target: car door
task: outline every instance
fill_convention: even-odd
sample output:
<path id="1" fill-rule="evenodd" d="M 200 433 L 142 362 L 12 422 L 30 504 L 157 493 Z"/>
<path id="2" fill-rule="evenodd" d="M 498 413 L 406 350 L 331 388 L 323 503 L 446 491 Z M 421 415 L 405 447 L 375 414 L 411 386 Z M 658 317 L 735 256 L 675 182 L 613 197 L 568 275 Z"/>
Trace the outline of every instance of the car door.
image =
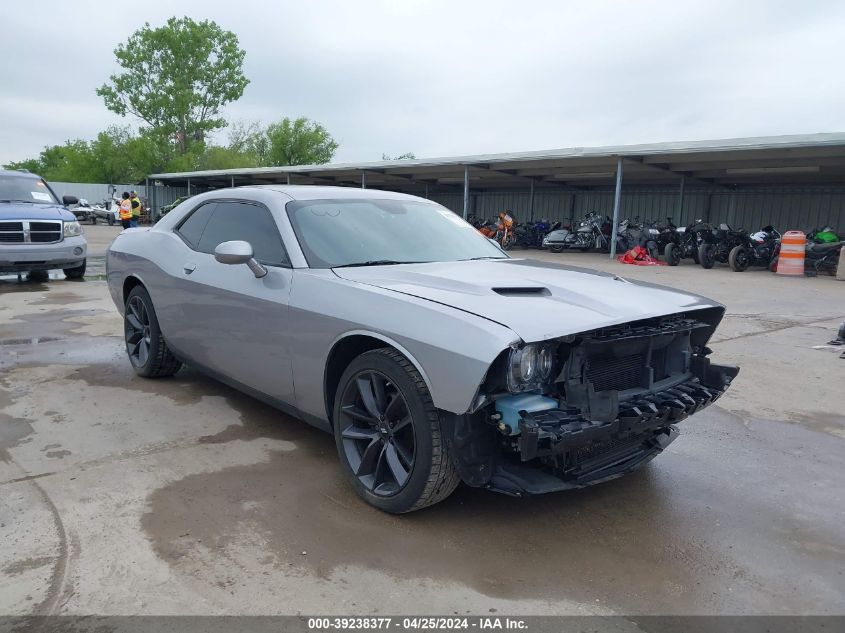
<path id="1" fill-rule="evenodd" d="M 180 351 L 192 361 L 220 375 L 286 403 L 293 403 L 293 386 L 287 323 L 292 271 L 280 233 L 270 210 L 260 203 L 240 200 L 215 200 L 199 206 L 175 229 L 186 245 L 178 287 L 183 302 L 180 312 L 185 321 L 180 328 Z M 217 262 L 213 254 L 218 244 L 231 240 L 244 240 L 252 245 L 255 259 L 268 269 L 267 275 L 257 279 L 246 265 L 230 265 Z"/>

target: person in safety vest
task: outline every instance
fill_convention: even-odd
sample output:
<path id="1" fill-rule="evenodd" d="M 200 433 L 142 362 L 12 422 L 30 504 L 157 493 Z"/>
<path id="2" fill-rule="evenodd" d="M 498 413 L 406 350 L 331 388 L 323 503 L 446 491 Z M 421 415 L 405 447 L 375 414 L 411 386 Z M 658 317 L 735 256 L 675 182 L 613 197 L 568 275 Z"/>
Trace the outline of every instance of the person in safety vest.
<path id="1" fill-rule="evenodd" d="M 123 228 L 126 229 L 131 227 L 132 217 L 132 212 L 131 201 L 129 192 L 123 192 L 122 198 L 119 209 L 119 217 Z"/>
<path id="2" fill-rule="evenodd" d="M 130 224 L 133 227 L 137 227 L 139 222 L 140 217 L 142 210 L 142 204 L 140 200 L 135 191 L 130 191 L 130 202 L 131 206 L 132 216 Z"/>

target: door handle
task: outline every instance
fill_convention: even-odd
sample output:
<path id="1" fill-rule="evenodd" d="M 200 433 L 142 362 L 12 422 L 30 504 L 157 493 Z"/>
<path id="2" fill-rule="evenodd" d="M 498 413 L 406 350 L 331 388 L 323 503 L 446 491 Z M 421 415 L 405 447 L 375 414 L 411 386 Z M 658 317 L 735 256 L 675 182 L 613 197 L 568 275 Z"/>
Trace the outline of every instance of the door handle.
<path id="1" fill-rule="evenodd" d="M 185 274 L 191 274 L 196 269 L 196 265 L 193 263 L 188 263 L 184 264 L 183 269 Z"/>

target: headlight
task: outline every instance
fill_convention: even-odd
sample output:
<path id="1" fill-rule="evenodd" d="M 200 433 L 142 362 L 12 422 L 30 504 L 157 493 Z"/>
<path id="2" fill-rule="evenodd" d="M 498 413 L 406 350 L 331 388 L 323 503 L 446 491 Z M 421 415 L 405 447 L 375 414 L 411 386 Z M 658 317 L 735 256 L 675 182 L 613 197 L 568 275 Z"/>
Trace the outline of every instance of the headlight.
<path id="1" fill-rule="evenodd" d="M 553 377 L 557 344 L 528 344 L 521 348 L 511 349 L 508 366 L 507 385 L 509 390 L 514 393 L 539 388 Z"/>
<path id="2" fill-rule="evenodd" d="M 549 345 L 545 345 L 540 349 L 538 357 L 538 369 L 540 380 L 544 382 L 548 381 L 551 378 L 554 367 L 555 355 L 555 348 Z"/>
<path id="3" fill-rule="evenodd" d="M 82 234 L 82 227 L 78 221 L 64 221 L 64 237 L 71 237 L 78 236 Z"/>

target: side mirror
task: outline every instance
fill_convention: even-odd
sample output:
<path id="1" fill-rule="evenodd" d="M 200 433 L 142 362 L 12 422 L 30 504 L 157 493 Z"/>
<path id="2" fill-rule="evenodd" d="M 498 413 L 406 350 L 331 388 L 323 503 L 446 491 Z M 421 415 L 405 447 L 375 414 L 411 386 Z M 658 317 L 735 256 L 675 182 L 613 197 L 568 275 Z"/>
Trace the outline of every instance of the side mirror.
<path id="1" fill-rule="evenodd" d="M 254 259 L 253 248 L 248 242 L 237 240 L 224 242 L 218 245 L 215 249 L 214 254 L 216 261 L 225 264 L 246 264 L 253 273 L 256 278 L 261 278 L 267 275 L 267 269 Z"/>
<path id="2" fill-rule="evenodd" d="M 62 201 L 65 206 L 73 205 L 74 204 L 78 204 L 79 200 L 76 196 L 69 195 L 65 195 L 62 197 Z"/>

